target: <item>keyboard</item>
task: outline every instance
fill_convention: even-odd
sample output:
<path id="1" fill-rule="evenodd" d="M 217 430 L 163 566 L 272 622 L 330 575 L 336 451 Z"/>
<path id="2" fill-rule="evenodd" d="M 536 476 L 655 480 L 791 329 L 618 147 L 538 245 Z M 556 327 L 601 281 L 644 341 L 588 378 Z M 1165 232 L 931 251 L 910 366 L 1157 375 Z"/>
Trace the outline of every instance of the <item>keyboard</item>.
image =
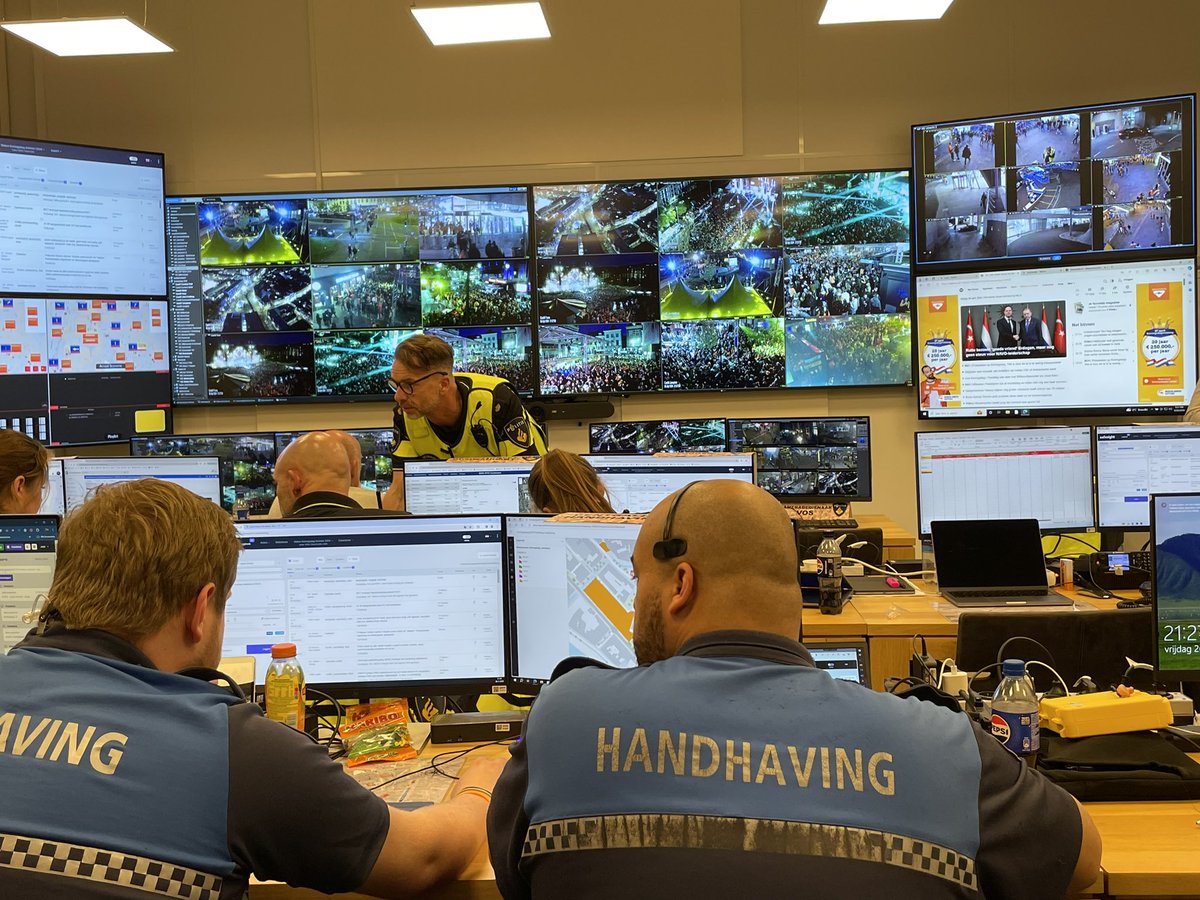
<path id="1" fill-rule="evenodd" d="M 957 597 L 969 598 L 978 597 L 1015 597 L 1045 596 L 1052 593 L 1049 589 L 1024 588 L 1020 589 L 953 589 L 952 593 Z"/>
<path id="2" fill-rule="evenodd" d="M 798 518 L 794 520 L 802 527 L 809 529 L 821 529 L 844 530 L 855 529 L 859 527 L 857 520 L 850 518 L 830 518 L 826 519 L 806 518 Z"/>

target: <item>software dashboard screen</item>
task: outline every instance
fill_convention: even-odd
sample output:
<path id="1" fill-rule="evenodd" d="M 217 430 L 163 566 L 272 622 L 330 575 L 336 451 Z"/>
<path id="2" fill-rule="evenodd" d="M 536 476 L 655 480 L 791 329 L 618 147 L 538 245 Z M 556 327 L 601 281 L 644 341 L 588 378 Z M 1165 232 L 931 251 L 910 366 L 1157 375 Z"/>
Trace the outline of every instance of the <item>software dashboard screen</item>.
<path id="1" fill-rule="evenodd" d="M 361 464 L 359 476 L 359 485 L 368 490 L 387 491 L 392 482 L 394 434 L 391 428 L 383 429 L 342 429 L 352 436 L 359 442 L 361 453 Z M 276 454 L 281 453 L 293 441 L 305 432 L 278 432 L 275 434 Z"/>
<path id="2" fill-rule="evenodd" d="M 66 512 L 64 492 L 63 460 L 59 458 L 52 458 L 49 462 L 47 477 L 49 486 L 40 507 L 39 513 L 63 516 Z"/>
<path id="3" fill-rule="evenodd" d="M 598 473 L 607 490 L 611 504 L 615 510 L 638 513 L 649 512 L 668 495 L 694 481 L 724 479 L 731 479 L 754 483 L 754 457 L 750 452 L 707 456 L 615 456 L 591 455 L 584 457 Z"/>
<path id="4" fill-rule="evenodd" d="M 921 536 L 929 535 L 931 521 L 1002 519 L 1037 519 L 1042 530 L 1072 530 L 1095 526 L 1092 498 L 1092 469 L 1090 427 L 1020 428 L 916 433 L 918 512 Z"/>
<path id="5" fill-rule="evenodd" d="M 124 441 L 134 434 L 168 433 L 171 425 L 168 324 L 166 300 L 129 300 L 14 298 L 0 293 L 0 423 L 50 446 L 57 446 Z"/>
<path id="6" fill-rule="evenodd" d="M 132 457 L 172 457 L 215 456 L 220 460 L 221 504 L 227 511 L 232 511 L 236 500 L 240 497 L 245 501 L 250 515 L 267 515 L 275 495 L 273 472 L 276 456 L 276 438 L 273 432 L 253 434 L 178 435 L 156 438 L 133 438 L 130 442 L 130 452 Z"/>
<path id="7" fill-rule="evenodd" d="M 215 457 L 192 456 L 179 458 L 69 458 L 63 459 L 65 505 L 69 511 L 84 502 L 98 486 L 148 478 L 153 478 L 172 482 L 213 503 L 221 503 L 220 460 Z"/>
<path id="8" fill-rule="evenodd" d="M 917 278 L 916 330 L 919 336 L 919 411 L 921 418 L 995 416 L 1066 416 L 1108 413 L 1179 414 L 1186 409 L 1196 378 L 1196 299 L 1195 262 L 1189 259 L 950 274 Z"/>
<path id="9" fill-rule="evenodd" d="M 955 266 L 1004 266 L 1021 259 L 1054 260 L 1112 253 L 1146 256 L 1195 247 L 1194 94 L 1149 100 L 1050 110 L 1000 118 L 961 120 L 913 127 L 916 268 Z"/>
<path id="10" fill-rule="evenodd" d="M 539 683 L 548 680 L 556 664 L 568 656 L 583 655 L 620 667 L 636 666 L 632 643 L 633 602 L 637 586 L 632 577 L 631 556 L 641 524 L 618 522 L 553 522 L 537 517 L 505 517 L 509 568 L 511 674 L 516 682 Z"/>
<path id="11" fill-rule="evenodd" d="M 589 427 L 589 452 L 596 454 L 650 454 L 660 452 L 718 452 L 726 450 L 725 419 L 667 420 L 592 423 Z"/>
<path id="12" fill-rule="evenodd" d="M 1190 681 L 1200 676 L 1200 493 L 1174 495 L 1156 495 L 1152 500 L 1151 539 L 1154 550 L 1153 594 L 1157 633 L 1158 671 Z"/>
<path id="13" fill-rule="evenodd" d="M 415 514 L 492 513 L 510 513 L 533 512 L 528 492 L 528 477 L 535 460 L 528 458 L 502 462 L 438 461 L 411 461 L 405 463 L 404 472 L 405 505 L 408 512 Z"/>
<path id="14" fill-rule="evenodd" d="M 347 520 L 294 520 L 237 523 L 244 549 L 228 607 L 222 656 L 254 655 L 258 672 L 266 672 L 272 643 L 295 642 L 308 682 L 329 689 L 472 687 L 482 691 L 504 680 L 502 521 L 498 516 L 402 517 Z"/>
<path id="15" fill-rule="evenodd" d="M 910 383 L 911 333 L 909 311 L 909 172 L 891 170 L 815 174 L 534 186 L 533 191 L 538 296 L 540 392 L 546 395 Z"/>
<path id="16" fill-rule="evenodd" d="M 1200 426 L 1180 424 L 1167 426 L 1097 426 L 1096 431 L 1096 476 L 1099 526 L 1104 527 L 1145 528 L 1149 525 L 1150 496 L 1154 494 L 1200 491 Z"/>
<path id="17" fill-rule="evenodd" d="M 0 296 L 121 297 L 162 297 L 166 295 L 163 155 L 156 153 L 0 137 Z"/>
<path id="18" fill-rule="evenodd" d="M 421 331 L 439 336 L 454 347 L 456 370 L 504 376 L 520 391 L 533 391 L 532 298 L 528 257 L 528 190 L 519 186 L 415 191 L 182 197 L 167 199 L 168 274 L 175 355 L 173 367 L 174 398 L 177 405 L 327 400 L 378 399 L 390 396 L 386 384 L 396 344 Z"/>
<path id="19" fill-rule="evenodd" d="M 42 606 L 41 599 L 49 590 L 53 578 L 58 530 L 58 517 L 49 515 L 25 516 L 0 516 L 0 654 L 4 654 L 23 638 L 32 626 L 21 618 Z"/>
<path id="20" fill-rule="evenodd" d="M 757 459 L 758 485 L 783 501 L 827 503 L 870 500 L 872 492 L 869 416 L 841 418 L 767 419 L 729 419 L 728 424 L 728 447 L 734 451 L 752 451 Z"/>

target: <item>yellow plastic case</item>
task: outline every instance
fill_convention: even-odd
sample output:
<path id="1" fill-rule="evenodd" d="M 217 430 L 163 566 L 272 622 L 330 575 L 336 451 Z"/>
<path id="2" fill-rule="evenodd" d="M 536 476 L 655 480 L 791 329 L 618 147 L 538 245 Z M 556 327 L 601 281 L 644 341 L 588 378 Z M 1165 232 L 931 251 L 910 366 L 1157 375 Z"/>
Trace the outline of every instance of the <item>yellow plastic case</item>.
<path id="1" fill-rule="evenodd" d="M 1139 692 L 1125 698 L 1118 697 L 1112 690 L 1098 693 L 1076 695 L 1042 700 L 1039 705 L 1040 727 L 1051 730 L 1068 739 L 1162 728 L 1172 724 L 1173 714 L 1170 703 L 1165 697 Z"/>

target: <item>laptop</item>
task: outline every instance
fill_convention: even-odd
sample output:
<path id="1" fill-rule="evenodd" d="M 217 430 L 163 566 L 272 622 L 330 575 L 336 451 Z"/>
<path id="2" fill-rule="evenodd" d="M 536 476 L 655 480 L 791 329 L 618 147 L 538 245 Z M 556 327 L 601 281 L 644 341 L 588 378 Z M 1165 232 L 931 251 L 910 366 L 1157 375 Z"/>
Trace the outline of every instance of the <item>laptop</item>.
<path id="1" fill-rule="evenodd" d="M 936 520 L 930 523 L 939 591 L 948 600 L 958 607 L 1011 607 L 1072 606 L 1072 601 L 1048 588 L 1039 525 L 1037 519 Z"/>
<path id="2" fill-rule="evenodd" d="M 835 643 L 814 643 L 805 645 L 813 659 L 817 668 L 827 672 L 834 678 L 856 682 L 863 685 L 869 685 L 869 675 L 867 646 L 865 641 L 843 641 Z"/>

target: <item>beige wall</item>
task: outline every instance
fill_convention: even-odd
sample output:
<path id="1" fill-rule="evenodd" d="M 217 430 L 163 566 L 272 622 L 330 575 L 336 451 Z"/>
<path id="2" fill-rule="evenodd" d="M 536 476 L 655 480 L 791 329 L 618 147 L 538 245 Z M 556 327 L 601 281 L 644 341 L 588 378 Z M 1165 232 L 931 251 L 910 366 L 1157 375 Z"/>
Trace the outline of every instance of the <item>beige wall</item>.
<path id="1" fill-rule="evenodd" d="M 547 42 L 433 49 L 398 0 L 151 0 L 148 27 L 180 51 L 165 57 L 58 60 L 9 37 L 0 46 L 0 133 L 161 150 L 167 154 L 169 192 L 374 188 L 803 171 L 908 165 L 908 127 L 917 122 L 1200 89 L 1200 2 L 1162 0 L 1143 11 L 1123 0 L 1054 5 L 1043 0 L 956 0 L 942 22 L 819 27 L 820 0 L 542 0 L 555 38 Z M 913 389 L 882 388 L 642 397 L 616 401 L 618 417 L 868 414 L 872 417 L 875 502 L 855 508 L 889 515 L 911 529 L 916 526 L 912 432 L 918 427 Z M 178 411 L 178 431 L 246 431 L 387 423 L 386 403 Z M 109 14 L 123 7 L 110 0 L 0 0 L 4 18 Z M 553 426 L 551 442 L 572 451 L 586 447 L 586 428 L 566 423 Z"/>

